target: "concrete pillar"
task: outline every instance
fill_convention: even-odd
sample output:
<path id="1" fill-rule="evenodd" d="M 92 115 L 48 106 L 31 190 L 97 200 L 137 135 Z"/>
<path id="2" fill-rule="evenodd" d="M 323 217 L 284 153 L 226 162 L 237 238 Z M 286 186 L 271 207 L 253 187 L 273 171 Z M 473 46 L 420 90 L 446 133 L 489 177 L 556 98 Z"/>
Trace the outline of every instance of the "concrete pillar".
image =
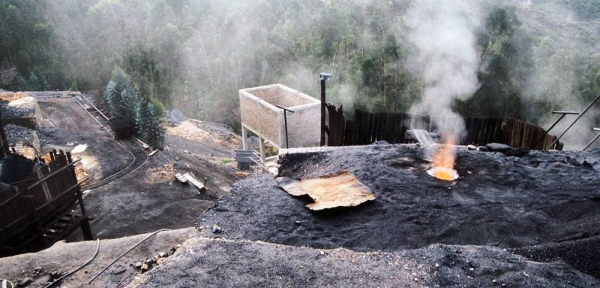
<path id="1" fill-rule="evenodd" d="M 247 129 L 242 123 L 242 138 L 243 146 L 243 150 L 248 150 L 247 143 Z"/>
<path id="2" fill-rule="evenodd" d="M 264 139 L 261 137 L 259 137 L 260 156 L 263 161 L 265 161 L 265 150 Z"/>

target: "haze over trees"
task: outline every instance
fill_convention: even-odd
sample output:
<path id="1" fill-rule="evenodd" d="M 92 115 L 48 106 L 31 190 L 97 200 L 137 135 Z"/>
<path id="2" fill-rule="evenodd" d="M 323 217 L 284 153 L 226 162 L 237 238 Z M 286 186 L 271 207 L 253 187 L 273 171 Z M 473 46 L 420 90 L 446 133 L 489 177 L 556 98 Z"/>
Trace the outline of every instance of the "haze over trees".
<path id="1" fill-rule="evenodd" d="M 425 85 L 414 68 L 407 64 L 416 52 L 409 38 L 406 14 L 412 5 L 419 5 L 419 1 L 388 0 L 260 0 L 256 1 L 178 0 L 0 0 L 0 66 L 16 66 L 19 71 L 21 88 L 25 90 L 72 89 L 92 92 L 116 114 L 139 120 L 147 115 L 159 118 L 165 109 L 178 108 L 190 117 L 239 126 L 238 89 L 268 84 L 280 83 L 315 96 L 319 95 L 318 72 L 330 72 L 335 76 L 328 85 L 329 102 L 343 104 L 346 111 L 358 108 L 379 111 L 407 112 L 420 97 Z M 578 109 L 600 95 L 600 59 L 598 37 L 600 30 L 600 0 L 535 0 L 529 1 L 507 0 L 503 1 L 483 1 L 476 11 L 475 32 L 480 60 L 477 76 L 480 86 L 471 98 L 454 102 L 452 109 L 467 117 L 513 117 L 541 125 L 550 120 L 551 109 Z M 144 137 L 151 139 L 162 132 L 151 130 Z M 130 96 L 137 105 L 118 103 Z M 115 111 L 117 105 L 128 106 L 127 111 Z M 593 124 L 600 125 L 600 118 L 595 118 Z"/>

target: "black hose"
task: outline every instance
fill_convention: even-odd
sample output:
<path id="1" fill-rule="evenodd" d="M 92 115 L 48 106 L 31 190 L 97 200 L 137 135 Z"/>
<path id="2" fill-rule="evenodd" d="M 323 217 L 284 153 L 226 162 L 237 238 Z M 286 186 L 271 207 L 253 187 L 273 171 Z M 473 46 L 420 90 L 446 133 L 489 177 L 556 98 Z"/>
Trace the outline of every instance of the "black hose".
<path id="1" fill-rule="evenodd" d="M 87 284 L 91 284 L 91 282 L 95 280 L 98 277 L 110 267 L 128 253 L 134 249 L 152 236 L 160 232 L 169 231 L 172 229 L 161 229 L 152 233 L 137 243 L 115 259 L 115 260 L 108 265 L 91 279 L 87 282 Z"/>
<path id="2" fill-rule="evenodd" d="M 51 287 L 56 284 L 63 279 L 71 275 L 79 270 L 91 262 L 97 255 L 99 251 L 99 249 L 100 243 L 98 238 L 97 240 L 96 251 L 90 259 L 82 265 L 78 267 L 64 275 L 57 279 L 54 282 L 44 287 L 47 288 Z"/>

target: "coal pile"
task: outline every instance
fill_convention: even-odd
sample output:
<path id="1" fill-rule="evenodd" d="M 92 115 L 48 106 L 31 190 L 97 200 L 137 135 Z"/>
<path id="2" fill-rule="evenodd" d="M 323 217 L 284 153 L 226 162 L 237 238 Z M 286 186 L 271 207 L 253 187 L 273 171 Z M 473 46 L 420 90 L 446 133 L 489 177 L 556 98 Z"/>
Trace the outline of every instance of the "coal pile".
<path id="1" fill-rule="evenodd" d="M 395 145 L 381 144 L 362 147 L 353 147 L 323 153 L 285 155 L 281 161 L 280 175 L 296 179 L 315 178 L 345 169 L 351 172 L 376 195 L 377 199 L 357 207 L 314 212 L 303 207 L 311 200 L 292 197 L 278 187 L 277 182 L 267 175 L 238 181 L 229 195 L 199 217 L 196 224 L 204 236 L 215 237 L 210 228 L 216 223 L 222 228 L 218 236 L 230 239 L 258 240 L 273 243 L 316 248 L 346 248 L 355 251 L 377 251 L 394 252 L 429 247 L 434 244 L 483 246 L 498 248 L 536 260 L 549 261 L 561 260 L 581 271 L 600 279 L 598 252 L 600 231 L 600 150 L 585 152 L 547 152 L 533 151 L 515 154 L 495 152 L 472 151 L 465 148 L 458 148 L 455 168 L 461 177 L 451 182 L 434 179 L 425 172 L 432 167 L 423 150 L 413 145 Z"/>

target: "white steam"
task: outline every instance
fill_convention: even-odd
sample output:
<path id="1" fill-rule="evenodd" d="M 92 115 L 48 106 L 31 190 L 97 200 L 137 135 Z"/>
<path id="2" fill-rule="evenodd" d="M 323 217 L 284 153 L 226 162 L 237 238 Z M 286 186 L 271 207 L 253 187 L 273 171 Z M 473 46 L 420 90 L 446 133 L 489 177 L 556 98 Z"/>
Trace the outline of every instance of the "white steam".
<path id="1" fill-rule="evenodd" d="M 407 14 L 407 23 L 409 30 L 408 39 L 414 48 L 414 52 L 409 59 L 409 65 L 425 86 L 420 102 L 413 106 L 410 110 L 411 114 L 429 115 L 441 132 L 451 134 L 456 137 L 460 137 L 462 132 L 465 128 L 463 119 L 457 114 L 452 111 L 451 106 L 455 99 L 466 99 L 472 96 L 479 86 L 477 75 L 479 63 L 475 31 L 479 24 L 477 1 L 424 0 L 426 1 L 414 1 Z"/>

